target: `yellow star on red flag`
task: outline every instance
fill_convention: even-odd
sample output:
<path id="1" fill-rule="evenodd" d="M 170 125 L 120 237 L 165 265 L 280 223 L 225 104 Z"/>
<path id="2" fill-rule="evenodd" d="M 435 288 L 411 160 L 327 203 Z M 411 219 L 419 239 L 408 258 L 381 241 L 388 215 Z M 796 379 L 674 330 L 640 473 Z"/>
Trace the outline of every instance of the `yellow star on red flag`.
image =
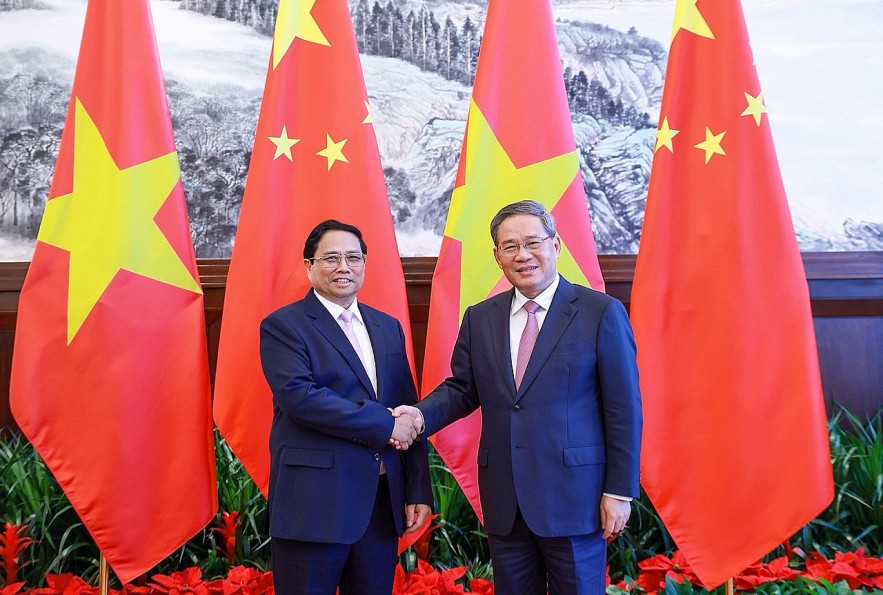
<path id="1" fill-rule="evenodd" d="M 489 222 L 497 211 L 506 204 L 524 199 L 533 199 L 541 202 L 551 211 L 579 172 L 578 158 L 575 151 L 556 156 L 520 167 L 515 166 L 479 108 L 473 99 L 469 109 L 465 150 L 466 156 L 465 183 L 454 189 L 444 234 L 462 242 L 464 254 L 481 255 L 486 257 L 464 260 L 460 296 L 460 312 L 465 311 L 465 307 L 486 298 L 502 276 L 493 258 L 486 225 L 476 225 L 475 221 Z M 562 240 L 562 258 L 565 262 L 574 260 L 568 253 L 565 258 L 565 245 Z M 582 275 L 570 269 L 580 269 L 574 265 L 565 272 L 578 278 Z"/>
<path id="2" fill-rule="evenodd" d="M 760 126 L 762 114 L 767 112 L 767 110 L 763 100 L 763 93 L 759 92 L 757 96 L 753 96 L 745 91 L 744 95 L 747 102 L 747 108 L 739 115 L 744 116 L 749 115 L 753 117 L 757 125 Z"/>
<path id="3" fill-rule="evenodd" d="M 326 134 L 326 147 L 315 154 L 327 158 L 327 170 L 330 171 L 335 162 L 340 161 L 345 163 L 349 162 L 347 158 L 343 153 L 343 149 L 348 140 L 345 138 L 338 142 L 333 141 L 332 137 Z"/>
<path id="4" fill-rule="evenodd" d="M 720 133 L 716 135 L 708 128 L 706 126 L 705 133 L 705 140 L 693 146 L 705 152 L 705 162 L 707 165 L 714 154 L 726 155 L 726 153 L 721 146 L 721 143 L 726 131 Z"/>
<path id="5" fill-rule="evenodd" d="M 330 47 L 330 44 L 313 16 L 311 12 L 317 0 L 280 0 L 273 43 L 273 69 L 275 70 L 295 39 L 299 38 L 305 41 Z"/>
<path id="6" fill-rule="evenodd" d="M 290 138 L 287 133 L 287 128 L 284 124 L 280 135 L 276 137 L 270 135 L 268 138 L 276 147 L 275 153 L 273 159 L 275 161 L 279 157 L 284 155 L 290 162 L 293 162 L 293 158 L 290 149 L 302 139 Z"/>
<path id="7" fill-rule="evenodd" d="M 714 39 L 715 37 L 702 14 L 696 5 L 698 0 L 677 0 L 671 38 L 672 41 L 680 30 L 685 30 L 701 37 Z"/>
<path id="8" fill-rule="evenodd" d="M 73 192 L 53 198 L 47 204 L 37 240 L 70 251 L 70 276 L 68 296 L 68 322 L 67 339 L 70 343 L 117 273 L 125 270 L 196 293 L 202 293 L 199 285 L 153 219 L 181 177 L 176 154 L 172 152 L 124 169 L 116 165 L 95 123 L 77 98 L 75 105 L 75 123 L 73 169 Z"/>
<path id="9" fill-rule="evenodd" d="M 673 153 L 673 147 L 672 140 L 681 130 L 670 129 L 667 115 L 664 119 L 657 132 L 655 147 L 654 152 L 658 151 L 663 146 Z"/>

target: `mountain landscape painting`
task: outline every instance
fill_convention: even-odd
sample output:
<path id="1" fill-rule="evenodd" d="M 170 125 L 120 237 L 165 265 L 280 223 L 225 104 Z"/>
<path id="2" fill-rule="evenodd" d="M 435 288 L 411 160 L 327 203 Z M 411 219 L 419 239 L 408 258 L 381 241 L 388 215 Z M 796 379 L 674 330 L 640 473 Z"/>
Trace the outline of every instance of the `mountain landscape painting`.
<path id="1" fill-rule="evenodd" d="M 866 0 L 742 0 L 800 248 L 804 251 L 858 251 L 883 249 L 883 118 L 877 104 L 883 92 L 883 4 Z M 405 256 L 437 255 L 456 171 L 484 22 L 486 0 L 349 0 L 388 187 L 400 251 Z M 603 254 L 634 254 L 638 248 L 666 66 L 675 0 L 553 0 L 552 4 L 581 169 L 598 250 Z M 269 57 L 277 0 L 151 0 L 152 9 L 197 255 L 201 259 L 230 257 Z M 85 13 L 86 0 L 0 0 L 0 261 L 29 261 L 46 199 L 63 126 Z"/>

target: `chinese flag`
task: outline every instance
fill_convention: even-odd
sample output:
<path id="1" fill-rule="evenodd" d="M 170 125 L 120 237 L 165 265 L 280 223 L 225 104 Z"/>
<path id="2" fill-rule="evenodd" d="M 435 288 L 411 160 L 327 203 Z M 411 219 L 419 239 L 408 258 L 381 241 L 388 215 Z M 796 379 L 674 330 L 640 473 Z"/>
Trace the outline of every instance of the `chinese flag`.
<path id="1" fill-rule="evenodd" d="M 61 146 L 35 251 L 20 297 L 10 391 L 11 405 L 16 421 L 51 470 L 112 568 L 124 583 L 145 572 L 181 546 L 214 516 L 217 504 L 204 311 L 162 75 L 147 0 L 90 0 Z"/>
<path id="2" fill-rule="evenodd" d="M 825 509 L 834 494 L 823 400 L 808 290 L 773 146 L 766 110 L 738 0 L 678 0 L 645 216 L 632 293 L 632 319 L 636 336 L 645 421 L 642 458 L 642 483 L 670 532 L 701 580 L 711 589 L 757 560 Z"/>
<path id="3" fill-rule="evenodd" d="M 272 396 L 262 372 L 259 355 L 259 324 L 267 314 L 287 303 L 303 298 L 310 286 L 303 264 L 303 245 L 310 231 L 323 220 L 336 219 L 359 226 L 368 247 L 366 279 L 358 300 L 382 309 L 400 320 L 410 349 L 410 327 L 403 273 L 358 52 L 346 0 L 280 0 L 264 94 L 228 278 L 220 339 L 213 414 L 219 429 L 263 493 L 267 494 L 269 475 L 269 434 L 272 418 Z"/>
<path id="4" fill-rule="evenodd" d="M 598 263 L 574 139 L 549 0 L 490 0 L 461 156 L 441 248 L 433 279 L 422 386 L 422 392 L 426 395 L 450 374 L 450 358 L 463 312 L 469 306 L 511 287 L 494 260 L 489 224 L 496 212 L 507 204 L 528 198 L 544 203 L 554 216 L 563 248 L 557 269 L 568 279 L 603 291 L 603 282 Z M 476 455 L 481 420 L 480 410 L 437 433 L 432 441 L 481 518 L 478 496 Z"/>

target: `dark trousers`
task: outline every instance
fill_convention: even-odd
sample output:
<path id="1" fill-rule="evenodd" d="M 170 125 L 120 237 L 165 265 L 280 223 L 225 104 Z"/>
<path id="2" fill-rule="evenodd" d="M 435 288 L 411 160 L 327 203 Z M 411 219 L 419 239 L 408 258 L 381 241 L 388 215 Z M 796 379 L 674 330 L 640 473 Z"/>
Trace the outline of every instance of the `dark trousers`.
<path id="1" fill-rule="evenodd" d="M 600 531 L 586 535 L 562 537 L 541 537 L 530 531 L 518 509 L 513 531 L 505 536 L 489 534 L 489 539 L 494 575 L 495 594 L 500 595 L 551 595 L 596 595 L 605 593 L 606 543 Z"/>
<path id="2" fill-rule="evenodd" d="M 397 557 L 398 538 L 393 519 L 388 482 L 385 476 L 380 476 L 374 508 L 365 534 L 354 544 L 313 543 L 276 538 L 272 538 L 272 568 L 276 595 L 334 595 L 339 585 L 340 595 L 390 595 L 392 588 Z"/>

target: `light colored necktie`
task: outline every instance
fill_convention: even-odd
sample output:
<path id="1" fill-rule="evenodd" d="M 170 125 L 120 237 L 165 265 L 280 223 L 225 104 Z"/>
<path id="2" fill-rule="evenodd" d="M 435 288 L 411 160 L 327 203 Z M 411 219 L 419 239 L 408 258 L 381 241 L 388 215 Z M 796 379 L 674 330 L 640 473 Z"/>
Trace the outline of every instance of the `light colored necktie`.
<path id="1" fill-rule="evenodd" d="M 339 316 L 340 320 L 342 320 L 344 324 L 344 330 L 345 334 L 355 350 L 364 367 L 365 365 L 365 361 L 362 349 L 353 328 L 354 313 L 348 310 L 344 310 Z M 386 468 L 382 458 L 380 461 L 379 473 L 382 475 L 386 473 Z"/>
<path id="2" fill-rule="evenodd" d="M 355 334 L 353 327 L 353 320 L 355 316 L 354 313 L 348 310 L 344 310 L 338 317 L 343 321 L 345 334 L 355 350 L 360 360 L 364 364 L 364 356 L 359 342 Z"/>
<path id="3" fill-rule="evenodd" d="M 539 326 L 536 316 L 539 306 L 536 302 L 530 300 L 525 303 L 523 307 L 528 316 L 527 322 L 521 336 L 517 355 L 515 373 L 515 385 L 517 391 L 519 388 L 536 342 L 539 332 Z"/>

